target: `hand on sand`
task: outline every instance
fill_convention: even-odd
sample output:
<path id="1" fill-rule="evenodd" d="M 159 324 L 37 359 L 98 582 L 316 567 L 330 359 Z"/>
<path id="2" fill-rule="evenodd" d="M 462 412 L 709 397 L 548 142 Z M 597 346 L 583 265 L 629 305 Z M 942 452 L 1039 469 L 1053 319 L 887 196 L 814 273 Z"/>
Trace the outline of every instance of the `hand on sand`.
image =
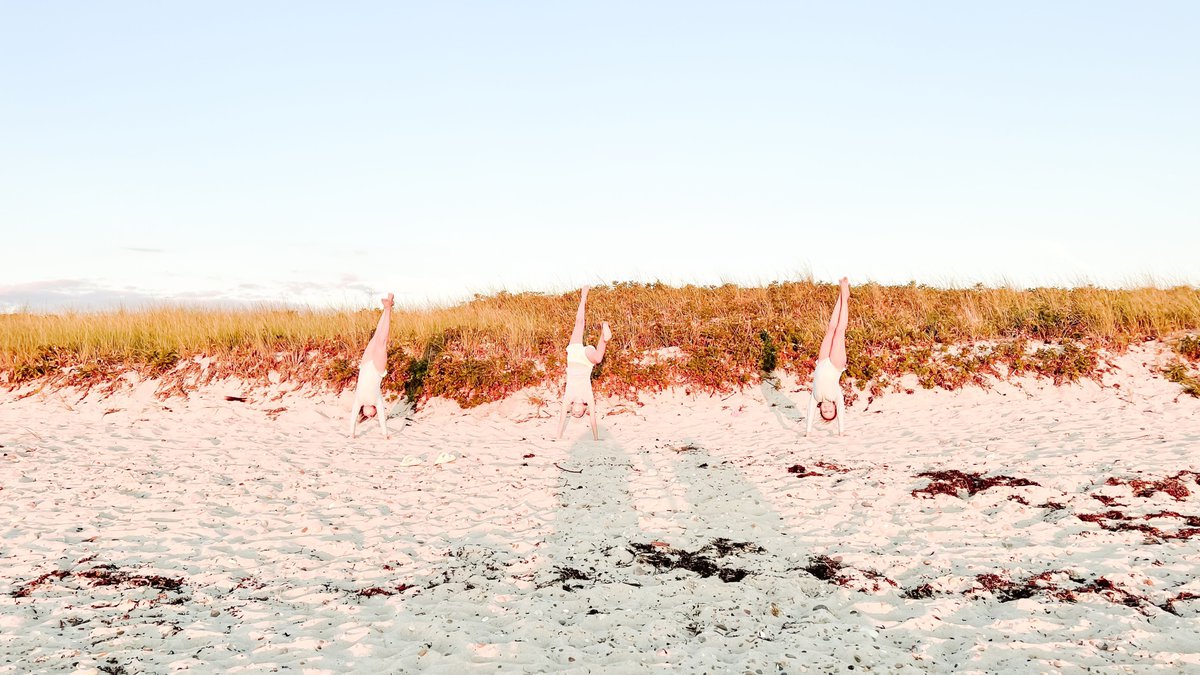
<path id="1" fill-rule="evenodd" d="M 608 322 L 602 322 L 601 336 L 604 341 L 608 341 L 612 339 L 612 332 Z"/>
<path id="2" fill-rule="evenodd" d="M 386 298 L 382 298 L 382 306 L 386 309 L 392 309 L 394 302 L 394 293 L 389 293 Z"/>

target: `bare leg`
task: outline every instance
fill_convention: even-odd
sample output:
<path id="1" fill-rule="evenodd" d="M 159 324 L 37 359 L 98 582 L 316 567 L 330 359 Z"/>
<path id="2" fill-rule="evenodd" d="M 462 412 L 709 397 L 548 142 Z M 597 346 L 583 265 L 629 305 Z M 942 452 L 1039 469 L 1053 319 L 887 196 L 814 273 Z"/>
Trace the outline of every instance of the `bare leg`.
<path id="1" fill-rule="evenodd" d="M 603 322 L 600 340 L 594 348 L 588 348 L 592 352 L 588 355 L 593 364 L 598 364 L 603 360 L 606 350 L 606 346 L 612 335 L 608 322 Z"/>
<path id="2" fill-rule="evenodd" d="M 818 361 L 825 358 L 830 357 L 832 351 L 834 339 L 841 311 L 841 295 L 834 306 L 819 352 Z"/>
<path id="3" fill-rule="evenodd" d="M 841 280 L 841 286 L 838 306 L 839 310 L 837 323 L 833 338 L 831 352 L 829 357 L 834 366 L 844 370 L 847 364 L 847 358 L 845 340 L 845 334 L 848 322 L 848 310 L 849 290 L 848 281 L 844 276 Z"/>
<path id="4" fill-rule="evenodd" d="M 384 308 L 374 333 L 364 353 L 363 361 L 370 359 L 381 373 L 385 371 L 387 366 L 387 347 L 389 339 L 392 314 L 393 295 L 389 294 L 383 301 Z"/>
<path id="5" fill-rule="evenodd" d="M 591 288 L 587 286 L 582 287 L 580 303 L 577 312 L 574 328 L 569 344 L 582 344 L 583 342 L 585 323 L 585 310 L 589 288 Z"/>

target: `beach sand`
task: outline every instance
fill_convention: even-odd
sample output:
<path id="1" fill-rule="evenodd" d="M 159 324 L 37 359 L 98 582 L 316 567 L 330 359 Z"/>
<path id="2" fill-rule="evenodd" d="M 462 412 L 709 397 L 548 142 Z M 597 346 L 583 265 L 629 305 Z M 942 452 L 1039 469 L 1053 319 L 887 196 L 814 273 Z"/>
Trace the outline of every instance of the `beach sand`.
<path id="1" fill-rule="evenodd" d="M 1200 528 L 1200 446 L 1200 404 L 1151 370 L 1168 356 L 1155 344 L 1119 356 L 1104 386 L 1023 380 L 952 392 L 922 389 L 859 400 L 847 413 L 845 437 L 824 423 L 802 436 L 807 389 L 787 379 L 718 398 L 676 391 L 632 403 L 602 402 L 601 441 L 593 442 L 584 422 L 572 420 L 562 441 L 553 438 L 556 419 L 523 396 L 465 411 L 438 399 L 411 414 L 396 410 L 390 442 L 369 422 L 355 441 L 346 438 L 345 397 L 214 385 L 183 399 L 154 400 L 152 382 L 109 397 L 24 389 L 0 395 L 0 672 L 259 672 L 285 668 L 305 672 L 508 671 L 639 672 L 666 669 L 717 672 L 1036 672 L 1200 670 Z M 978 490 L 925 491 L 940 470 L 1010 477 Z M 434 465 L 442 452 L 457 459 Z M 400 466 L 406 454 L 422 463 Z"/>

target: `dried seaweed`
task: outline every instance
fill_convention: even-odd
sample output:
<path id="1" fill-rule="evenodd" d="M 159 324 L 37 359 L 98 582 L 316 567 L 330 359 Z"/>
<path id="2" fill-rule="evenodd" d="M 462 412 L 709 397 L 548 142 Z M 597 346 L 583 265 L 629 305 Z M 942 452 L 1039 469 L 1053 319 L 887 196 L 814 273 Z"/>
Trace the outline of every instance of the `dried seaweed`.
<path id="1" fill-rule="evenodd" d="M 359 590 L 355 592 L 358 596 L 368 598 L 378 596 L 384 596 L 386 597 L 400 594 L 415 587 L 414 585 L 404 584 L 403 583 L 391 589 L 379 587 L 372 587 Z"/>
<path id="2" fill-rule="evenodd" d="M 917 476 L 932 479 L 929 485 L 924 488 L 913 490 L 911 495 L 925 494 L 932 496 L 943 494 L 957 497 L 964 491 L 969 496 L 994 487 L 1012 487 L 1039 486 L 1038 483 L 1026 479 L 1007 476 L 999 476 L 983 477 L 983 473 L 966 473 L 955 469 L 945 471 L 923 472 Z"/>
<path id="3" fill-rule="evenodd" d="M 1148 498 L 1159 492 L 1163 492 L 1171 496 L 1177 501 L 1181 501 L 1192 494 L 1184 481 L 1190 478 L 1193 484 L 1200 485 L 1200 474 L 1186 469 L 1173 475 L 1157 480 L 1134 479 L 1128 480 L 1111 477 L 1104 484 L 1110 486 L 1126 485 L 1130 486 L 1135 497 Z"/>
<path id="4" fill-rule="evenodd" d="M 897 588 L 897 583 L 876 570 L 861 568 L 855 568 L 844 565 L 841 560 L 824 555 L 811 557 L 808 565 L 803 568 L 808 573 L 820 580 L 844 587 L 850 587 L 856 580 L 852 572 L 856 572 L 863 577 L 871 582 L 870 588 L 864 587 L 856 588 L 861 592 L 879 592 L 883 587 L 882 583 Z"/>
<path id="5" fill-rule="evenodd" d="M 58 570 L 46 573 L 22 585 L 10 595 L 15 598 L 29 597 L 34 590 L 55 580 L 77 578 L 86 580 L 93 586 L 122 586 L 147 587 L 166 592 L 180 592 L 185 582 L 182 578 L 157 575 L 140 575 L 120 570 L 112 565 L 99 565 L 85 571 L 77 572 Z"/>
<path id="6" fill-rule="evenodd" d="M 723 566 L 717 563 L 717 559 L 726 557 L 737 552 L 761 553 L 765 550 L 754 544 L 746 542 L 735 542 L 721 537 L 693 552 L 662 545 L 635 543 L 630 545 L 629 549 L 638 561 L 650 565 L 660 572 L 680 569 L 694 572 L 705 578 L 715 576 L 727 583 L 740 581 L 752 573 L 745 569 Z"/>

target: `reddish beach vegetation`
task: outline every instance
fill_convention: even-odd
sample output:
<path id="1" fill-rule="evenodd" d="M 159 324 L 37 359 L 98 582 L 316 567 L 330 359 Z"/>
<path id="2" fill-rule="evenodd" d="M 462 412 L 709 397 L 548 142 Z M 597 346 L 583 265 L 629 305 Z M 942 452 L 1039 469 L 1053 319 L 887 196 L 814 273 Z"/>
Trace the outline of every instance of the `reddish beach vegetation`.
<path id="1" fill-rule="evenodd" d="M 1193 373 L 1200 349 L 1200 331 L 1200 290 L 1192 288 L 1107 290 L 1094 288 L 1021 290 L 1006 288 L 938 289 L 924 286 L 866 284 L 853 288 L 846 392 L 901 390 L 900 377 L 910 375 L 920 387 L 954 389 L 1016 375 L 1044 376 L 1058 384 L 1102 377 L 1109 366 L 1105 355 L 1148 340 L 1162 340 L 1177 350 L 1180 359 L 1163 373 L 1200 396 L 1200 380 Z M 359 356 L 379 313 L 273 309 L 230 311 L 170 308 L 103 313 L 55 315 L 23 313 L 0 316 L 0 384 L 12 387 L 36 382 L 86 390 L 121 386 L 123 373 L 156 378 L 161 396 L 183 395 L 207 383 L 233 377 L 251 385 L 275 382 L 339 390 L 353 385 Z M 836 286 L 796 281 L 754 288 L 734 286 L 704 287 L 622 283 L 593 289 L 588 310 L 593 333 L 602 319 L 611 322 L 616 336 L 605 360 L 594 372 L 595 387 L 601 393 L 635 399 L 639 393 L 679 386 L 698 392 L 726 392 L 758 382 L 776 368 L 803 378 L 811 372 Z M 452 307 L 395 312 L 386 389 L 417 401 L 444 396 L 467 407 L 498 400 L 524 388 L 559 381 L 577 296 L 574 290 L 563 294 L 498 293 Z"/>

